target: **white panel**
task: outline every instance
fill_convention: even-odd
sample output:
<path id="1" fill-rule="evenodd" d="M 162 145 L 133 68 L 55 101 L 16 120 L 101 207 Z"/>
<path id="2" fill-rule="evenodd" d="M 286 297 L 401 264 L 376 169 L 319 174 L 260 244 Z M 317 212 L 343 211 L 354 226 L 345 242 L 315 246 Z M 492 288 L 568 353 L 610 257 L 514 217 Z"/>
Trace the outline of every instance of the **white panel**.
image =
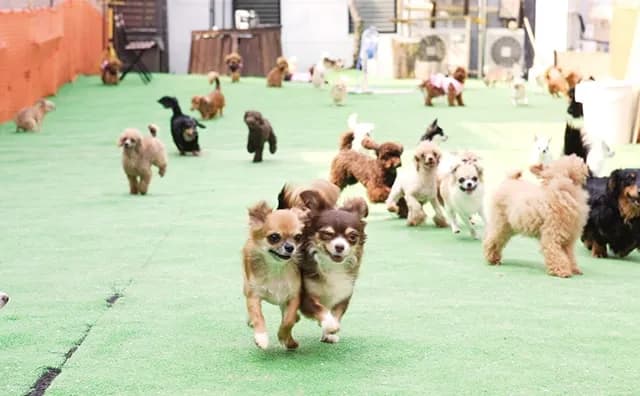
<path id="1" fill-rule="evenodd" d="M 209 0 L 171 0 L 167 2 L 168 10 L 168 29 L 169 51 L 169 71 L 172 73 L 187 73 L 190 53 L 191 33 L 194 30 L 203 30 L 209 28 L 209 20 L 210 16 L 209 7 Z"/>

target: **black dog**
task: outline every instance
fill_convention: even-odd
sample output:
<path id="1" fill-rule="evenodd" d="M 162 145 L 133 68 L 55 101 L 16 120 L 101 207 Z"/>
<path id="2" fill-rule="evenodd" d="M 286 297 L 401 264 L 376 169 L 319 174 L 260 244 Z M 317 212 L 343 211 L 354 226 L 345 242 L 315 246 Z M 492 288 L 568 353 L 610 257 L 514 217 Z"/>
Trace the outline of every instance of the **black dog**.
<path id="1" fill-rule="evenodd" d="M 586 247 L 591 250 L 592 256 L 597 257 L 607 257 L 607 245 L 617 257 L 624 257 L 640 246 L 640 169 L 617 169 L 612 172 L 609 177 L 592 177 L 587 179 L 587 189 L 589 193 L 589 201 L 590 210 L 589 217 L 581 238 Z"/>
<path id="2" fill-rule="evenodd" d="M 437 143 L 447 141 L 448 137 L 444 132 L 442 128 L 438 124 L 437 117 L 427 128 L 424 134 L 421 136 L 420 141 L 433 141 Z"/>
<path id="3" fill-rule="evenodd" d="M 583 119 L 583 104 L 575 101 L 575 88 L 571 88 L 568 92 L 570 102 L 567 111 L 570 116 L 566 123 L 565 129 L 563 154 L 568 155 L 574 154 L 586 161 L 588 153 L 588 148 L 585 144 L 581 126 Z"/>
<path id="4" fill-rule="evenodd" d="M 254 154 L 253 162 L 261 162 L 265 142 L 268 142 L 269 146 L 269 150 L 272 155 L 277 151 L 276 138 L 271 125 L 267 119 L 263 117 L 261 113 L 257 111 L 246 111 L 244 115 L 244 121 L 249 129 L 247 144 L 247 151 Z"/>
<path id="5" fill-rule="evenodd" d="M 197 127 L 207 128 L 192 117 L 183 114 L 176 98 L 174 97 L 165 96 L 157 101 L 166 108 L 172 109 L 173 113 L 171 120 L 171 131 L 174 142 L 181 155 L 185 155 L 186 152 L 190 152 L 195 156 L 199 155 L 201 150 L 198 141 L 198 136 Z"/>

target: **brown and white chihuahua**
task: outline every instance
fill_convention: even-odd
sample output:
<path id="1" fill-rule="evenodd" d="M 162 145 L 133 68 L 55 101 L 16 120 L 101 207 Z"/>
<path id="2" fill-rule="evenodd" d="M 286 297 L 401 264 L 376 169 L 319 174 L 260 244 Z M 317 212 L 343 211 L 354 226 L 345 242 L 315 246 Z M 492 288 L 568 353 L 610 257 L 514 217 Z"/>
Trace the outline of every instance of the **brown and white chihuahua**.
<path id="1" fill-rule="evenodd" d="M 309 190 L 301 192 L 301 198 L 310 212 L 305 222 L 304 237 L 304 256 L 301 262 L 302 282 L 303 281 L 300 311 L 307 317 L 317 320 L 322 329 L 321 342 L 334 343 L 339 342 L 340 321 L 347 309 L 353 293 L 362 258 L 364 245 L 366 239 L 364 218 L 368 215 L 368 207 L 363 198 L 348 199 L 341 208 L 335 208 L 324 200 L 321 194 L 313 190 Z"/>
<path id="2" fill-rule="evenodd" d="M 279 341 L 289 350 L 299 347 L 292 335 L 292 329 L 299 318 L 297 312 L 300 304 L 301 276 L 299 268 L 303 239 L 303 231 L 306 212 L 300 209 L 272 210 L 265 201 L 260 201 L 248 210 L 250 231 L 248 239 L 243 250 L 244 289 L 249 319 L 249 326 L 253 327 L 255 344 L 262 349 L 267 349 L 269 341 L 261 306 L 263 300 L 281 307 L 282 319 L 278 334 Z"/>

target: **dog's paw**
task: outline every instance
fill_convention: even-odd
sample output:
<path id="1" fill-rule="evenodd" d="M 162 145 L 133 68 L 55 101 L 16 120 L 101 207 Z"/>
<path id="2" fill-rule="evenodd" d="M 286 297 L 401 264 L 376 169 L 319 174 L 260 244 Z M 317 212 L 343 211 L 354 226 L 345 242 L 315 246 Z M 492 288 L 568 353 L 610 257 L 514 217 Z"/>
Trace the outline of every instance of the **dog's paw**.
<path id="1" fill-rule="evenodd" d="M 297 349 L 299 345 L 297 341 L 290 336 L 288 338 L 280 339 L 279 340 L 279 341 L 282 345 L 288 349 Z"/>
<path id="2" fill-rule="evenodd" d="M 339 323 L 331 313 L 328 313 L 321 322 L 320 324 L 324 334 L 325 333 L 332 334 L 337 332 L 340 328 L 340 324 Z"/>
<path id="3" fill-rule="evenodd" d="M 395 213 L 397 213 L 399 209 L 397 205 L 393 203 L 389 203 L 388 202 L 387 207 L 388 212 Z"/>
<path id="4" fill-rule="evenodd" d="M 571 271 L 561 270 L 549 270 L 548 273 L 552 276 L 556 276 L 562 278 L 568 278 L 572 276 Z"/>
<path id="5" fill-rule="evenodd" d="M 449 226 L 449 225 L 445 219 L 441 217 L 437 216 L 434 217 L 434 222 L 437 227 L 440 228 L 444 228 Z"/>
<path id="6" fill-rule="evenodd" d="M 260 348 L 264 350 L 268 347 L 269 342 L 268 335 L 267 333 L 255 333 L 254 336 L 254 340 L 256 345 Z"/>
<path id="7" fill-rule="evenodd" d="M 321 338 L 321 342 L 333 344 L 338 343 L 340 338 L 337 334 L 323 334 Z"/>
<path id="8" fill-rule="evenodd" d="M 572 274 L 575 275 L 583 275 L 583 274 L 582 270 L 577 267 L 573 268 L 572 269 Z"/>

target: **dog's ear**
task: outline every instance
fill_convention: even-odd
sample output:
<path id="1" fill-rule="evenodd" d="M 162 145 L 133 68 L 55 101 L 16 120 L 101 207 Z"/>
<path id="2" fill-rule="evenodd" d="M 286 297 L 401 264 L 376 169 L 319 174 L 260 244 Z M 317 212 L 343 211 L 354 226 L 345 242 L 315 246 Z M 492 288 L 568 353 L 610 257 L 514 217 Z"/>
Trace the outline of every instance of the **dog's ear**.
<path id="1" fill-rule="evenodd" d="M 418 154 L 414 155 L 414 160 L 416 171 L 419 171 L 420 167 L 420 161 L 422 160 L 423 156 L 422 154 Z"/>
<path id="2" fill-rule="evenodd" d="M 118 144 L 117 142 L 118 147 L 122 147 L 124 144 L 125 139 L 126 141 L 126 137 L 123 135 L 121 135 L 118 140 Z"/>
<path id="3" fill-rule="evenodd" d="M 478 174 L 479 179 L 482 180 L 483 178 L 483 171 L 484 173 L 483 167 L 476 162 L 474 162 L 473 165 L 475 167 Z"/>
<path id="4" fill-rule="evenodd" d="M 354 198 L 348 199 L 342 204 L 341 210 L 342 210 L 354 213 L 361 218 L 366 218 L 368 215 L 368 206 L 366 202 L 363 198 L 358 197 Z"/>
<path id="5" fill-rule="evenodd" d="M 366 149 L 377 151 L 380 147 L 380 145 L 373 140 L 373 139 L 369 137 L 365 137 L 362 141 L 362 146 Z"/>
<path id="6" fill-rule="evenodd" d="M 195 123 L 198 127 L 206 129 L 206 126 L 198 121 L 194 119 Z"/>
<path id="7" fill-rule="evenodd" d="M 531 173 L 540 178 L 543 177 L 543 173 L 546 168 L 546 167 L 544 164 L 541 163 L 537 164 L 531 165 L 529 169 Z"/>
<path id="8" fill-rule="evenodd" d="M 300 193 L 300 198 L 304 204 L 306 208 L 307 208 L 313 212 L 319 212 L 325 209 L 328 209 L 329 207 L 328 203 L 327 203 L 319 192 L 314 190 L 306 190 Z"/>
<path id="9" fill-rule="evenodd" d="M 607 190 L 610 195 L 616 198 L 619 194 L 620 190 L 621 177 L 621 173 L 622 173 L 620 169 L 615 169 L 609 176 L 607 186 Z"/>
<path id="10" fill-rule="evenodd" d="M 268 215 L 272 212 L 272 208 L 264 201 L 259 201 L 258 203 L 248 209 L 249 219 L 249 224 L 252 230 L 259 230 L 264 224 Z"/>
<path id="11" fill-rule="evenodd" d="M 438 126 L 437 125 L 438 119 L 436 118 L 431 124 L 430 126 L 434 128 Z"/>

